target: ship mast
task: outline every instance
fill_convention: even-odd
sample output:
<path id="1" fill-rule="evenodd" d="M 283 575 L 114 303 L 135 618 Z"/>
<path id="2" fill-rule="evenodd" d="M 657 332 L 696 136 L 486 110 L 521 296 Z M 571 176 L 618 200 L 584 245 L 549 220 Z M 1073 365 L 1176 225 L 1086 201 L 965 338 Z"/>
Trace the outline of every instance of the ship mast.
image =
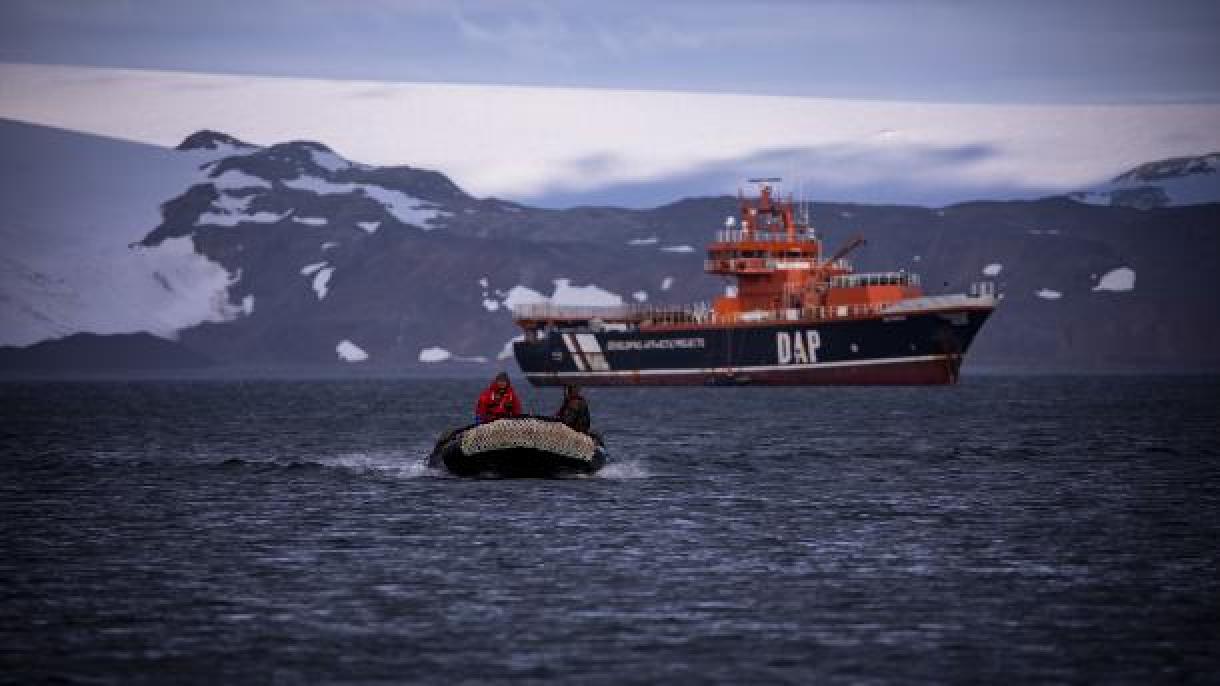
<path id="1" fill-rule="evenodd" d="M 715 240 L 709 247 L 705 272 L 734 278 L 736 290 L 717 299 L 714 306 L 719 317 L 730 321 L 756 311 L 776 311 L 802 308 L 813 281 L 829 278 L 831 272 L 842 271 L 842 267 L 822 262 L 822 245 L 805 217 L 798 218 L 793 198 L 780 196 L 774 189 L 780 178 L 751 178 L 749 182 L 758 186 L 757 198 L 748 198 L 739 192 L 740 230 L 733 230 L 731 221 L 726 223 L 726 229 L 718 232 Z"/>

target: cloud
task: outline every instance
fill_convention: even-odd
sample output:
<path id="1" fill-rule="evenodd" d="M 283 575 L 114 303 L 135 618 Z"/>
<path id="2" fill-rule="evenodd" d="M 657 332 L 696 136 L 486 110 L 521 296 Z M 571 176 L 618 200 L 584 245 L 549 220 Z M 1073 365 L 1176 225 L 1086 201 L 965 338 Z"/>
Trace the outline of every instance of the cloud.
<path id="1" fill-rule="evenodd" d="M 689 195 L 730 194 L 742 186 L 747 178 L 778 175 L 784 178 L 786 191 L 803 193 L 808 199 L 862 202 L 882 202 L 938 206 L 966 199 L 1042 196 L 1056 192 L 1054 186 L 1042 186 L 1032 183 L 971 181 L 969 168 L 1002 157 L 1004 151 L 998 146 L 976 143 L 945 147 L 925 146 L 886 147 L 868 144 L 844 144 L 763 150 L 744 156 L 692 165 L 688 168 L 642 180 L 605 184 L 595 189 L 598 203 L 641 207 L 662 204 Z M 563 178 L 523 199 L 526 203 L 560 207 L 586 202 L 590 189 L 570 186 Z M 573 166 L 588 169 L 612 169 L 626 163 L 603 154 L 574 161 Z"/>
<path id="2" fill-rule="evenodd" d="M 460 35 L 469 43 L 520 56 L 544 57 L 561 61 L 572 52 L 574 47 L 579 41 L 575 31 L 567 20 L 559 13 L 543 5 L 531 5 L 523 18 L 517 11 L 498 11 L 486 16 L 486 20 L 474 18 L 458 7 L 453 8 L 451 15 Z"/>
<path id="3" fill-rule="evenodd" d="M 804 179 L 817 188 L 875 202 L 945 202 L 991 196 L 1012 197 L 1076 190 L 1150 160 L 1220 149 L 1220 105 L 1062 106 L 967 105 L 693 93 L 274 78 L 169 72 L 0 64 L 0 81 L 6 85 L 0 117 L 171 147 L 196 130 L 210 127 L 261 145 L 300 139 L 324 141 L 345 158 L 371 164 L 412 166 L 440 170 L 472 194 L 541 202 L 551 205 L 608 203 L 653 204 L 687 196 L 734 192 L 741 177 L 758 173 Z"/>

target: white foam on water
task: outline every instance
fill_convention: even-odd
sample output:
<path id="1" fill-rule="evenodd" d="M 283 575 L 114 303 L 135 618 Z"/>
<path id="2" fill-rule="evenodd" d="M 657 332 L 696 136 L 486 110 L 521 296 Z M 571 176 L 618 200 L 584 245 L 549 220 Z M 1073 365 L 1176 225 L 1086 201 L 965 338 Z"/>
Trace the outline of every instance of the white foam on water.
<path id="1" fill-rule="evenodd" d="M 651 474 L 643 463 L 637 460 L 620 460 L 612 459 L 594 476 L 602 478 L 621 480 L 640 479 L 648 478 Z"/>
<path id="2" fill-rule="evenodd" d="M 428 467 L 425 459 L 420 451 L 377 451 L 375 452 L 353 452 L 318 459 L 317 463 L 327 467 L 339 468 L 360 474 L 365 474 L 400 479 L 411 479 L 439 475 L 439 471 Z"/>

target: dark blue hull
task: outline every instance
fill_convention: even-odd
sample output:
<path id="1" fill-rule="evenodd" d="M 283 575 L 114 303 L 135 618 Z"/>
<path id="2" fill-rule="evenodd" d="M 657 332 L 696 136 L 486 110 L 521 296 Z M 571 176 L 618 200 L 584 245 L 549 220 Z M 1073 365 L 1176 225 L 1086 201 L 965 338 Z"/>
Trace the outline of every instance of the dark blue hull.
<path id="1" fill-rule="evenodd" d="M 963 356 L 993 308 L 979 307 L 830 321 L 777 321 L 716 327 L 694 326 L 625 330 L 594 330 L 590 328 L 559 328 L 515 344 L 514 350 L 519 366 L 534 385 L 577 383 L 585 385 L 698 385 L 947 384 L 956 382 Z"/>

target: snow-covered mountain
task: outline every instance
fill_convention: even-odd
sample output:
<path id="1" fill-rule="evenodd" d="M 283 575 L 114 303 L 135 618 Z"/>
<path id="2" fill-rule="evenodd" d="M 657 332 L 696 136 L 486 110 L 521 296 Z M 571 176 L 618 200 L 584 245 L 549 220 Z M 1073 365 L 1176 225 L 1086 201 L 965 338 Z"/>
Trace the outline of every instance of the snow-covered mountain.
<path id="1" fill-rule="evenodd" d="M 34 169 L 12 181 L 31 195 L 24 221 L 4 223 L 8 251 L 1 267 L 0 319 L 6 343 L 90 332 L 148 331 L 178 338 L 180 346 L 228 368 L 368 370 L 483 374 L 510 363 L 510 343 L 517 333 L 508 309 L 514 304 L 545 299 L 568 303 L 707 301 L 724 286 L 702 272 L 702 247 L 737 205 L 734 197 L 689 198 L 649 210 L 596 207 L 550 210 L 469 195 L 439 172 L 406 167 L 375 167 L 350 161 L 318 142 L 294 142 L 258 147 L 217 132 L 199 131 L 171 152 L 24 126 L 18 131 L 44 154 L 23 153 L 16 168 Z M 1220 205 L 1202 205 L 1139 210 L 1049 198 L 1030 202 L 975 202 L 940 208 L 814 203 L 810 212 L 830 248 L 859 232 L 870 240 L 855 258 L 860 270 L 906 269 L 920 272 L 932 291 L 959 290 L 984 277 L 999 281 L 1005 304 L 977 341 L 970 363 L 1044 368 L 1220 366 L 1220 355 L 1209 342 L 1220 336 L 1220 324 L 1200 312 L 1215 310 L 1210 279 L 1220 264 Z M 5 204 L 21 210 L 21 196 L 10 191 Z M 73 354 L 97 341 L 77 338 Z"/>
<path id="2" fill-rule="evenodd" d="M 1142 209 L 1212 203 L 1220 203 L 1220 151 L 1193 157 L 1177 157 L 1145 163 L 1119 175 L 1106 184 L 1071 195 L 1074 199 L 1091 204 L 1122 206 Z"/>
<path id="3" fill-rule="evenodd" d="M 648 289 L 663 290 L 620 266 L 630 238 L 646 232 L 635 211 L 590 208 L 564 211 L 541 210 L 499 200 L 473 198 L 437 172 L 406 167 L 376 167 L 350 162 L 317 142 L 292 142 L 257 148 L 215 131 L 192 134 L 177 148 L 185 152 L 208 150 L 216 157 L 200 166 L 201 177 L 162 207 L 163 220 L 140 243 L 148 248 L 187 239 L 234 275 L 228 294 L 231 306 L 240 309 L 238 321 L 184 332 L 184 341 L 229 364 L 262 365 L 288 360 L 299 364 L 354 363 L 400 366 L 442 363 L 488 364 L 505 358 L 515 331 L 508 312 L 511 305 L 540 300 L 573 304 L 647 300 Z M 621 296 L 583 278 L 587 273 L 612 274 L 631 285 Z M 654 246 L 650 252 L 662 255 L 676 246 Z M 605 240 L 615 248 L 607 255 Z"/>

